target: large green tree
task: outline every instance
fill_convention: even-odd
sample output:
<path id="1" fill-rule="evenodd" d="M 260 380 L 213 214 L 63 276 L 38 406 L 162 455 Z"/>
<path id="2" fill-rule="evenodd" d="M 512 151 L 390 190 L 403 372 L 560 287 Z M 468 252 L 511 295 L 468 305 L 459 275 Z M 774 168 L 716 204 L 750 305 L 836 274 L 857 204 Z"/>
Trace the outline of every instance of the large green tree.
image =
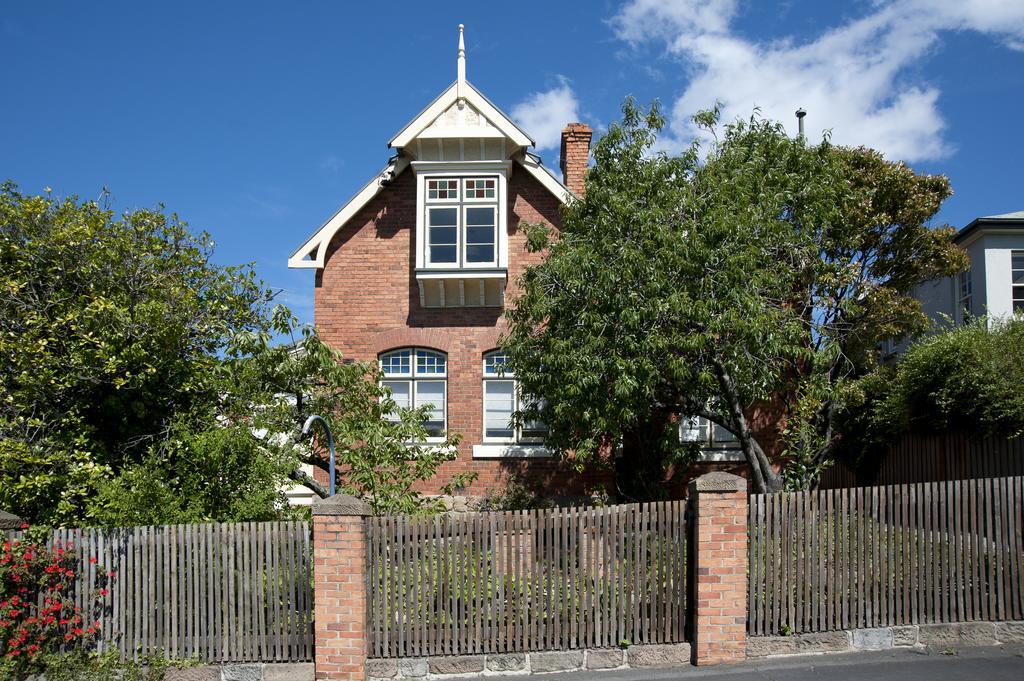
<path id="1" fill-rule="evenodd" d="M 135 210 L 120 216 L 96 202 L 23 195 L 10 182 L 0 189 L 0 507 L 40 522 L 113 524 L 202 520 L 258 520 L 285 513 L 280 485 L 295 480 L 324 496 L 326 488 L 301 471 L 302 463 L 327 468 L 318 440 L 301 437 L 300 427 L 308 414 L 321 413 L 333 425 L 339 449 L 339 485 L 383 508 L 414 510 L 430 504 L 412 490 L 416 481 L 431 476 L 450 453 L 446 446 L 410 450 L 409 443 L 423 443 L 422 412 L 396 410 L 372 365 L 344 363 L 310 328 L 302 329 L 285 309 L 272 307 L 273 293 L 257 279 L 251 267 L 224 267 L 211 262 L 213 241 L 162 210 Z"/>
<path id="2" fill-rule="evenodd" d="M 219 267 L 210 262 L 212 244 L 208 236 L 191 234 L 184 223 L 157 210 L 136 210 L 119 217 L 97 202 L 22 195 L 8 182 L 0 191 L 0 395 L 0 502 L 33 518 L 75 518 L 101 482 L 118 473 L 125 465 L 141 461 L 154 443 L 165 438 L 176 415 L 216 401 L 215 387 L 208 379 L 223 349 L 238 330 L 264 329 L 270 294 L 258 284 L 250 268 Z"/>
<path id="3" fill-rule="evenodd" d="M 793 476 L 806 484 L 835 446 L 834 412 L 850 382 L 874 361 L 873 346 L 882 337 L 919 332 L 926 318 L 909 294 L 912 285 L 962 267 L 962 257 L 950 242 L 951 230 L 931 230 L 925 225 L 949 192 L 945 178 L 919 175 L 870 151 L 789 138 L 779 124 L 754 118 L 718 128 L 716 112 L 703 112 L 696 120 L 712 133 L 722 133 L 706 151 L 693 146 L 678 156 L 653 151 L 663 121 L 655 107 L 645 113 L 627 101 L 622 119 L 596 144 L 584 196 L 567 207 L 557 236 L 533 227 L 530 244 L 550 250 L 545 261 L 524 273 L 522 294 L 509 310 L 510 331 L 503 341 L 524 391 L 546 398 L 519 416 L 544 418 L 551 430 L 549 445 L 579 461 L 610 456 L 617 462 L 619 483 L 625 496 L 647 498 L 663 495 L 666 466 L 686 456 L 677 431 L 680 417 L 703 416 L 736 435 L 751 467 L 755 490 L 779 490 L 784 483 L 760 439 L 780 435 L 786 458 L 797 462 Z M 785 429 L 755 431 L 750 416 L 759 410 L 772 412 Z"/>

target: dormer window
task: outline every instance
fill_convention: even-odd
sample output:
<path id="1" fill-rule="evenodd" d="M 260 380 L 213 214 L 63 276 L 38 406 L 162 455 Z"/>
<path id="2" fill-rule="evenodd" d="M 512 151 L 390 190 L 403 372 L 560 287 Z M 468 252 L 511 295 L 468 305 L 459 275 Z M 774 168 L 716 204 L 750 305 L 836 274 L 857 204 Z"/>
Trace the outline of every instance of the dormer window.
<path id="1" fill-rule="evenodd" d="M 505 203 L 507 178 L 510 162 L 502 160 L 466 160 L 466 147 L 476 151 L 480 145 L 460 140 L 462 154 L 451 160 L 429 161 L 413 161 L 412 166 L 418 177 L 417 206 L 416 274 L 422 307 L 499 307 L 503 305 L 508 263 Z"/>
<path id="2" fill-rule="evenodd" d="M 416 216 L 403 205 L 387 204 L 403 228 L 415 219 L 415 276 L 420 292 L 420 307 L 502 307 L 509 263 L 507 213 L 511 204 L 506 186 L 514 170 L 545 188 L 562 205 L 574 196 L 529 150 L 536 142 L 465 79 L 465 53 L 459 49 L 457 80 L 391 139 L 387 146 L 395 151 L 388 164 L 293 253 L 288 262 L 289 267 L 323 269 L 333 249 L 331 240 L 375 198 L 398 187 L 396 180 L 410 171 L 416 175 Z M 591 132 L 587 126 L 577 123 L 563 131 L 564 158 L 576 159 L 562 171 L 572 175 L 577 194 L 581 193 Z M 428 207 L 457 207 L 456 212 L 439 210 L 428 215 Z M 468 210 L 491 205 L 493 210 Z M 432 241 L 428 239 L 428 228 L 434 229 Z"/>
<path id="3" fill-rule="evenodd" d="M 498 177 L 485 176 L 470 178 L 442 178 L 426 180 L 425 218 L 426 222 L 425 264 L 429 267 L 497 267 L 497 193 Z"/>

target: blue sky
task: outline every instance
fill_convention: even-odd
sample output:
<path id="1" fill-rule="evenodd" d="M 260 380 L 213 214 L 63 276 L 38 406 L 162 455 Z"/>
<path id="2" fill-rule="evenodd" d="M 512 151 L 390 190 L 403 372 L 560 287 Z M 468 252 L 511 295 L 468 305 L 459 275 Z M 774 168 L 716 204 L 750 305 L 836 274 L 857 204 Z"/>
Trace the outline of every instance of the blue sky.
<path id="1" fill-rule="evenodd" d="M 905 0 L 839 3 L 737 0 L 633 0 L 626 2 L 423 3 L 261 2 L 90 3 L 6 1 L 0 19 L 0 60 L 6 65 L 0 116 L 0 178 L 10 178 L 31 194 L 51 186 L 56 194 L 94 198 L 107 186 L 118 210 L 163 204 L 215 238 L 219 262 L 255 262 L 258 272 L 305 321 L 312 318 L 312 274 L 285 268 L 288 255 L 386 162 L 386 141 L 455 78 L 456 25 L 466 24 L 469 80 L 528 129 L 549 166 L 557 168 L 557 131 L 571 119 L 586 120 L 599 130 L 615 119 L 624 96 L 661 100 L 670 122 L 661 144 L 668 149 L 680 149 L 692 137 L 687 118 L 696 110 L 721 100 L 727 117 L 750 115 L 753 106 L 793 126 L 792 110 L 804 106 L 811 135 L 828 128 L 837 142 L 874 146 L 922 171 L 948 174 L 956 191 L 938 218 L 960 227 L 976 216 L 1024 209 L 1024 1 Z"/>

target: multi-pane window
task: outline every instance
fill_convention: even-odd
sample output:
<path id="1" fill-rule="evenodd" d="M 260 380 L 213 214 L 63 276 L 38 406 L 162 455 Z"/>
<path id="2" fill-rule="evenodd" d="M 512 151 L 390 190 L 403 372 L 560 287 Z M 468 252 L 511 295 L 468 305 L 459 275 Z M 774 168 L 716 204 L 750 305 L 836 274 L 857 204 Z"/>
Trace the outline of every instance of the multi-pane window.
<path id="1" fill-rule="evenodd" d="M 726 449 L 734 449 L 740 446 L 738 438 L 729 431 L 703 417 L 692 417 L 683 420 L 680 425 L 681 439 L 686 442 L 696 442 L 707 448 Z"/>
<path id="2" fill-rule="evenodd" d="M 447 359 L 445 354 L 431 350 L 419 348 L 406 348 L 381 354 L 379 359 L 383 378 L 382 384 L 391 390 L 393 399 L 398 407 L 408 409 L 429 406 L 428 415 L 422 424 L 430 437 L 442 438 L 446 429 L 446 391 Z M 387 416 L 392 420 L 398 420 L 398 413 Z"/>
<path id="3" fill-rule="evenodd" d="M 428 200 L 437 200 L 458 199 L 458 180 L 449 178 L 447 179 L 432 179 L 427 181 Z"/>
<path id="4" fill-rule="evenodd" d="M 498 179 L 494 176 L 467 178 L 427 178 L 426 183 L 426 262 L 431 265 L 450 265 L 456 267 L 492 266 L 497 265 Z"/>
<path id="5" fill-rule="evenodd" d="M 492 263 L 495 259 L 496 208 L 492 207 L 466 207 L 465 222 L 465 259 L 467 263 Z"/>
<path id="6" fill-rule="evenodd" d="M 484 355 L 483 372 L 484 420 L 484 442 L 533 443 L 542 441 L 547 433 L 547 426 L 539 420 L 528 420 L 518 427 L 513 420 L 514 413 L 534 404 L 529 397 L 522 394 L 512 373 L 506 369 L 507 356 L 499 350 Z"/>
<path id="7" fill-rule="evenodd" d="M 458 208 L 454 207 L 428 208 L 428 258 L 430 263 L 457 263 L 458 247 Z"/>
<path id="8" fill-rule="evenodd" d="M 466 192 L 467 199 L 494 199 L 496 196 L 496 178 L 472 178 L 465 180 Z"/>
<path id="9" fill-rule="evenodd" d="M 959 303 L 958 307 L 962 321 L 967 321 L 970 317 L 972 313 L 972 294 L 973 290 L 972 281 L 972 274 L 970 269 L 959 274 Z"/>
<path id="10" fill-rule="evenodd" d="M 1015 313 L 1024 313 L 1024 250 L 1011 251 L 1011 270 L 1012 292 L 1012 308 Z"/>

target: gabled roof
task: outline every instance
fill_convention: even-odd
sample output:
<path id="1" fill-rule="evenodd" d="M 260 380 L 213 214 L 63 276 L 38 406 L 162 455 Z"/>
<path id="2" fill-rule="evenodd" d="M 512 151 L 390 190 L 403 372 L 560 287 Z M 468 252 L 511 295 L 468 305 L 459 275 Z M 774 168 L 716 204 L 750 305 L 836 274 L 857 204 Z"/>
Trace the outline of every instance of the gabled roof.
<path id="1" fill-rule="evenodd" d="M 337 211 L 291 255 L 287 265 L 292 268 L 322 268 L 325 263 L 327 247 L 334 236 L 348 221 L 386 186 L 408 168 L 411 154 L 403 152 L 405 147 L 422 135 L 436 136 L 436 130 L 427 130 L 457 103 L 462 110 L 464 104 L 473 109 L 487 125 L 446 127 L 443 131 L 444 136 L 461 137 L 494 136 L 510 140 L 513 146 L 507 157 L 517 162 L 563 203 L 573 197 L 572 192 L 542 165 L 539 157 L 529 153 L 528 148 L 536 145 L 534 141 L 503 112 L 465 79 L 465 50 L 462 27 L 460 23 L 457 68 L 457 80 L 445 90 L 395 135 L 387 146 L 398 150 L 398 154 L 390 160 L 388 165 Z"/>
<path id="2" fill-rule="evenodd" d="M 982 229 L 1010 229 L 1015 230 L 1024 229 L 1024 211 L 1016 211 L 1008 213 L 976 218 L 965 227 L 959 231 L 954 239 L 955 242 L 962 243 L 972 235 Z"/>
<path id="3" fill-rule="evenodd" d="M 486 117 L 488 121 L 516 145 L 524 148 L 534 146 L 535 142 L 503 112 L 467 81 L 457 81 L 453 83 L 390 140 L 388 144 L 389 148 L 403 148 L 411 142 L 442 114 L 461 99 L 463 99 Z"/>
<path id="4" fill-rule="evenodd" d="M 381 180 L 392 180 L 408 167 L 408 159 L 393 157 L 387 166 L 377 174 L 358 192 L 345 203 L 302 244 L 291 256 L 288 261 L 288 268 L 322 268 L 325 263 L 327 247 L 333 237 L 344 225 L 352 217 L 386 186 Z"/>

